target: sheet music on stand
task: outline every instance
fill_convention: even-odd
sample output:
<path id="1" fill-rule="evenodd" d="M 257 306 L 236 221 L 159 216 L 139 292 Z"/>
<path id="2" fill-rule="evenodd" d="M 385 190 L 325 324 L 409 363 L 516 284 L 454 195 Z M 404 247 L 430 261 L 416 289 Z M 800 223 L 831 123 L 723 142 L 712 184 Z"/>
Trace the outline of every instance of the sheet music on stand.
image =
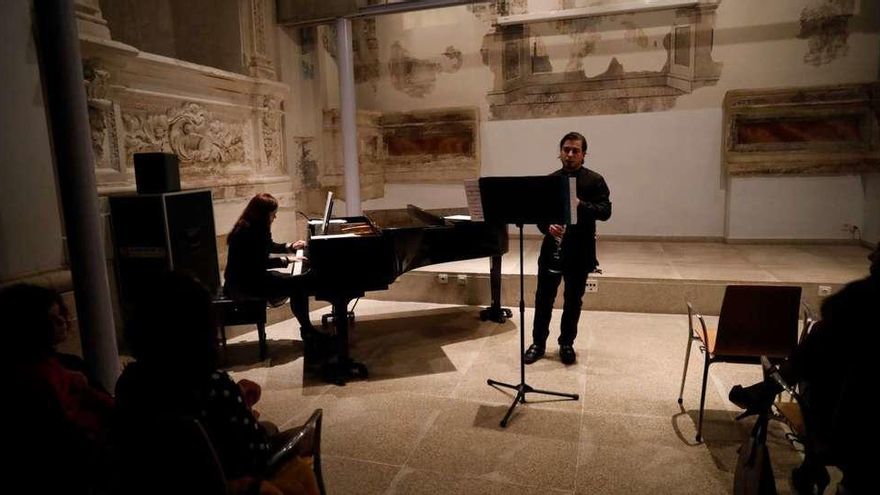
<path id="1" fill-rule="evenodd" d="M 481 222 L 484 221 L 484 217 L 480 190 L 479 179 L 469 179 L 464 181 L 465 190 L 470 220 L 477 222 Z"/>

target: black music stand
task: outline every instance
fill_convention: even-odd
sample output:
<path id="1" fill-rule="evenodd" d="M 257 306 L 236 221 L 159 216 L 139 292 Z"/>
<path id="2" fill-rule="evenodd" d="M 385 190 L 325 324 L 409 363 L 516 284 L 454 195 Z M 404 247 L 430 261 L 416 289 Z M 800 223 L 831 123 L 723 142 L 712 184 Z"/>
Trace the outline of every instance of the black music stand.
<path id="1" fill-rule="evenodd" d="M 525 317 L 523 259 L 523 225 L 543 223 L 554 224 L 571 224 L 569 179 L 563 176 L 529 176 L 525 177 L 488 177 L 479 179 L 480 194 L 485 222 L 509 224 L 515 224 L 519 230 L 520 272 L 520 353 L 520 383 L 516 385 L 488 379 L 487 384 L 494 387 L 505 387 L 518 391 L 500 426 L 505 428 L 516 404 L 526 403 L 526 393 L 536 393 L 579 400 L 579 394 L 574 394 L 535 389 L 526 383 L 524 358 L 525 346 Z"/>

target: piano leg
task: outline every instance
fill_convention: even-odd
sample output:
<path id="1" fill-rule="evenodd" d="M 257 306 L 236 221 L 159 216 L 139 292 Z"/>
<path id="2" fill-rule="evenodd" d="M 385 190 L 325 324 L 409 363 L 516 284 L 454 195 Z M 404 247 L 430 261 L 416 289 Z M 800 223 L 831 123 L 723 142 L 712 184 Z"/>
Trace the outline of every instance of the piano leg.
<path id="1" fill-rule="evenodd" d="M 490 320 L 499 323 L 504 323 L 506 319 L 512 317 L 512 313 L 510 309 L 501 307 L 501 256 L 492 256 L 490 259 L 490 286 L 492 302 L 490 307 L 483 309 L 480 313 L 480 319 L 483 321 Z"/>
<path id="2" fill-rule="evenodd" d="M 349 340 L 348 335 L 349 327 L 348 310 L 347 312 L 348 299 L 333 302 L 333 318 L 336 328 L 336 338 L 337 350 L 336 357 L 325 364 L 323 372 L 325 380 L 336 385 L 344 386 L 349 379 L 356 378 L 367 378 L 368 372 L 364 364 L 353 361 L 349 355 Z"/>

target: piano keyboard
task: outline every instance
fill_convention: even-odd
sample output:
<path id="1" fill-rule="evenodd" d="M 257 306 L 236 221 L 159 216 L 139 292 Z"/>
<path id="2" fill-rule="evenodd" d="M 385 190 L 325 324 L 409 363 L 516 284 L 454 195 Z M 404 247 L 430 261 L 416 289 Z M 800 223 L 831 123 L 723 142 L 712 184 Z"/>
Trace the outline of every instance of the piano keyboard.
<path id="1" fill-rule="evenodd" d="M 303 261 L 295 261 L 291 271 L 291 275 L 296 276 L 302 274 L 303 266 Z M 304 256 L 304 249 L 300 249 L 296 251 L 295 256 L 300 258 Z"/>
<path id="2" fill-rule="evenodd" d="M 296 276 L 302 274 L 303 266 L 303 261 L 296 261 L 291 263 L 284 267 L 274 268 L 270 268 L 269 270 Z M 304 249 L 298 249 L 295 254 L 296 257 L 304 257 Z"/>

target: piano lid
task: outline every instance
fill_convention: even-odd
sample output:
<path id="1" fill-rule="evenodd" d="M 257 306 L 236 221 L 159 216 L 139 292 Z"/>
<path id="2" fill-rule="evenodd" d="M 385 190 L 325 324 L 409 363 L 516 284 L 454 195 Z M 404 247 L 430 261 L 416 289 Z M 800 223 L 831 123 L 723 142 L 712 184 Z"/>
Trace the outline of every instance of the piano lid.
<path id="1" fill-rule="evenodd" d="M 413 205 L 407 205 L 406 209 L 373 210 L 365 211 L 364 214 L 378 227 L 383 230 L 395 229 L 430 228 L 449 228 L 453 224 L 442 217 L 449 215 L 467 213 L 467 208 L 450 208 L 426 210 Z"/>

